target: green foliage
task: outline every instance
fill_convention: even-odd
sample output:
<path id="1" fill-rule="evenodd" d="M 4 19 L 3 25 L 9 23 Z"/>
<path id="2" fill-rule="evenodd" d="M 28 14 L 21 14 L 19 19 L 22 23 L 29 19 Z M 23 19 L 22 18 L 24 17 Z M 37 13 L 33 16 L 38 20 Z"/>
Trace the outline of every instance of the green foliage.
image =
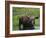
<path id="1" fill-rule="evenodd" d="M 13 30 L 17 30 L 15 29 L 19 30 L 19 27 L 18 29 L 19 26 L 18 27 L 19 24 L 19 16 L 13 16 Z"/>
<path id="2" fill-rule="evenodd" d="M 40 23 L 40 20 L 39 19 L 35 19 L 35 26 L 34 26 L 36 30 L 39 29 L 40 25 L 39 21 Z"/>
<path id="3" fill-rule="evenodd" d="M 36 16 L 40 14 L 40 12 L 39 8 L 17 8 L 13 7 L 13 15 L 20 15 L 24 14 L 22 15 L 27 15 L 31 16 L 32 15 Z"/>
<path id="4" fill-rule="evenodd" d="M 13 21 L 13 30 L 19 30 L 19 17 L 24 16 L 32 16 L 32 15 L 36 16 L 40 15 L 40 9 L 38 8 L 23 8 L 13 7 L 13 19 L 12 17 Z M 39 29 L 39 25 L 40 27 L 39 23 L 39 19 L 35 19 L 35 26 L 34 24 L 35 29 Z"/>

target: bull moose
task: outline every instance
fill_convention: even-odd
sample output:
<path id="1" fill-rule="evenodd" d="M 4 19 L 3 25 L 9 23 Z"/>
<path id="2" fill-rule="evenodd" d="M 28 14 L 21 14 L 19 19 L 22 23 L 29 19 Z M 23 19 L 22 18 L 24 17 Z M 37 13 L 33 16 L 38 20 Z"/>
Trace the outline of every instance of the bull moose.
<path id="1" fill-rule="evenodd" d="M 35 20 L 36 19 L 40 17 L 28 16 L 21 16 L 19 19 L 19 30 L 32 30 L 36 28 L 34 28 Z"/>

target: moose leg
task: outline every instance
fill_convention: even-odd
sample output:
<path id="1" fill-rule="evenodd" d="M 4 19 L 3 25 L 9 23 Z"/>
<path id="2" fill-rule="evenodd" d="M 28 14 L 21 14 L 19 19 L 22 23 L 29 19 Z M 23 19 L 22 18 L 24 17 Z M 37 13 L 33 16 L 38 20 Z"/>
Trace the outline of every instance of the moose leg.
<path id="1" fill-rule="evenodd" d="M 23 25 L 21 19 L 19 19 L 19 30 L 23 30 Z"/>

